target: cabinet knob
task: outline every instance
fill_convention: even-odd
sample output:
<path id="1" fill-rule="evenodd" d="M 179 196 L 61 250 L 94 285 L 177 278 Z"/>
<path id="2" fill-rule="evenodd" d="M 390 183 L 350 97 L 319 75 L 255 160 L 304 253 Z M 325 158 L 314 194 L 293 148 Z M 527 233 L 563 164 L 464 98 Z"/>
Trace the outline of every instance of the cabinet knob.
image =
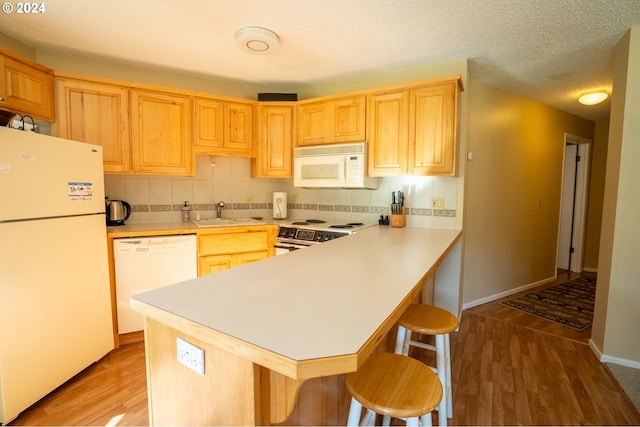
<path id="1" fill-rule="evenodd" d="M 0 97 L 0 102 L 4 102 L 5 100 L 5 98 L 1 96 Z"/>

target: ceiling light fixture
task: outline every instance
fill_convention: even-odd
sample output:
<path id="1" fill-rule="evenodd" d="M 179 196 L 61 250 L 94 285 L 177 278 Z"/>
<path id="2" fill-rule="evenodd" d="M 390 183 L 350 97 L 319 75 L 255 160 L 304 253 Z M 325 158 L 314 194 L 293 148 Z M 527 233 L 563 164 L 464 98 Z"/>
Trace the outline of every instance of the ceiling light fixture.
<path id="1" fill-rule="evenodd" d="M 597 92 L 592 92 L 583 94 L 579 99 L 579 102 L 584 105 L 593 105 L 598 104 L 602 102 L 607 99 L 608 95 L 605 91 L 599 91 Z"/>
<path id="2" fill-rule="evenodd" d="M 238 46 L 242 49 L 253 53 L 264 54 L 275 52 L 279 47 L 280 41 L 278 36 L 273 31 L 260 27 L 245 27 L 238 31 L 235 36 Z"/>

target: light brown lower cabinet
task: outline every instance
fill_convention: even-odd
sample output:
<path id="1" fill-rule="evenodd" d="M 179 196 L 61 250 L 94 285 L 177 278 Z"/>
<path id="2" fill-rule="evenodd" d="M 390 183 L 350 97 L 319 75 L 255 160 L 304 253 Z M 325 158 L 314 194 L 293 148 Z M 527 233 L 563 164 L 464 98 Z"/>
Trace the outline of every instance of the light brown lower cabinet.
<path id="1" fill-rule="evenodd" d="M 199 258 L 199 276 L 209 274 L 228 269 L 248 263 L 264 259 L 269 257 L 269 252 L 265 250 L 263 251 L 247 252 L 236 254 L 215 255 L 201 256 Z"/>
<path id="2" fill-rule="evenodd" d="M 253 226 L 251 227 L 228 227 L 217 229 L 209 229 L 205 232 L 198 233 L 198 275 L 202 276 L 263 259 L 275 255 L 274 246 L 277 226 Z"/>

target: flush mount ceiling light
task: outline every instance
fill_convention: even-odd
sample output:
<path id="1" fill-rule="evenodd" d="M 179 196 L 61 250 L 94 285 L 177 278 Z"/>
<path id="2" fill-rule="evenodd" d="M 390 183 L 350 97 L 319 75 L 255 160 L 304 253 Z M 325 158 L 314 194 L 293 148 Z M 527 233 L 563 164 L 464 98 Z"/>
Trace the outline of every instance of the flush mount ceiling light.
<path id="1" fill-rule="evenodd" d="M 579 98 L 579 103 L 586 105 L 593 105 L 598 104 L 602 102 L 607 99 L 608 95 L 605 91 L 599 91 L 597 92 L 592 92 L 584 94 Z"/>
<path id="2" fill-rule="evenodd" d="M 260 27 L 245 27 L 238 31 L 235 36 L 238 46 L 242 49 L 254 53 L 263 54 L 272 53 L 278 50 L 280 42 L 278 36 L 270 30 Z"/>

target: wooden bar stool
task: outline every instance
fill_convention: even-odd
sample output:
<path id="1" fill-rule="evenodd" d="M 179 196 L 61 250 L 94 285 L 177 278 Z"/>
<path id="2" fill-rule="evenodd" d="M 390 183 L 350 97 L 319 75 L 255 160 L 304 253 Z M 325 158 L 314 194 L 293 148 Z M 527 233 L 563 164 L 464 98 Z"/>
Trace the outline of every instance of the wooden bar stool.
<path id="1" fill-rule="evenodd" d="M 359 426 L 363 407 L 367 409 L 364 425 L 372 425 L 375 421 L 375 414 L 396 418 L 406 418 L 406 426 L 419 426 L 419 420 L 426 426 L 432 426 L 431 413 L 437 407 L 443 397 L 443 389 L 438 378 L 428 366 L 417 360 L 406 356 L 392 353 L 373 353 L 359 370 L 346 375 L 346 385 L 352 397 L 347 426 Z"/>
<path id="2" fill-rule="evenodd" d="M 457 329 L 459 325 L 458 319 L 448 311 L 434 306 L 421 304 L 412 304 L 403 314 L 399 322 L 399 327 L 396 342 L 395 353 L 399 354 L 408 355 L 410 346 L 413 346 L 436 352 L 436 368 L 431 367 L 436 372 L 445 392 L 444 397 L 438 408 L 438 418 L 440 426 L 447 426 L 447 418 L 453 418 L 452 403 L 452 390 L 449 334 Z M 435 346 L 411 339 L 411 332 L 435 336 Z"/>

